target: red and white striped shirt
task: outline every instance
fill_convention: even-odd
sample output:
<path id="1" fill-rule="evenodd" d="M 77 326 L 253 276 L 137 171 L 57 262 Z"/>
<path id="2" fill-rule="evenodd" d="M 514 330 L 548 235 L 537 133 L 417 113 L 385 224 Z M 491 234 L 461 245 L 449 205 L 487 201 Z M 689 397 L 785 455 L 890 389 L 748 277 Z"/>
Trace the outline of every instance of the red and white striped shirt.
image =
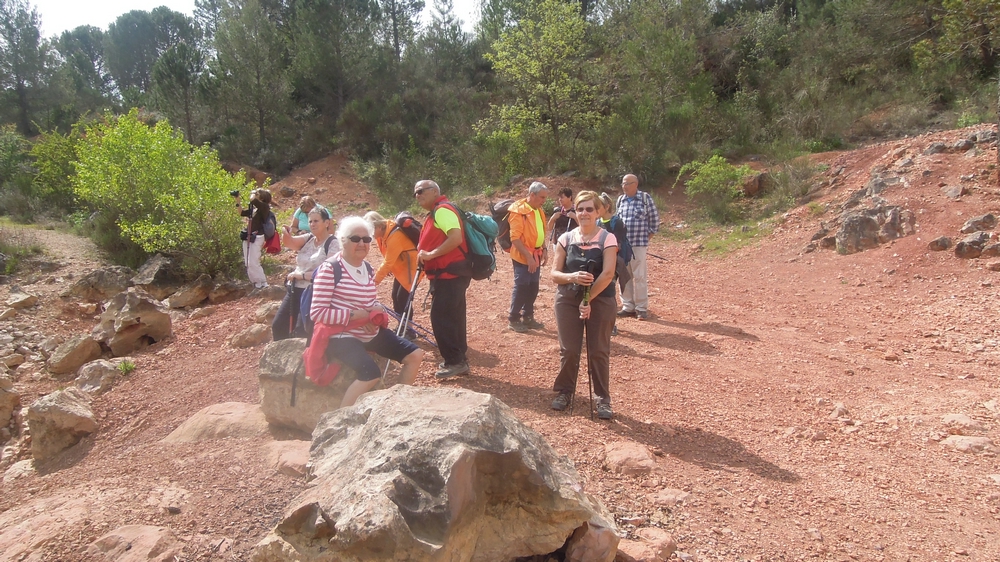
<path id="1" fill-rule="evenodd" d="M 313 293 L 309 317 L 314 321 L 336 326 L 348 326 L 352 310 L 368 309 L 376 305 L 377 291 L 373 276 L 369 275 L 367 266 L 362 264 L 363 275 L 368 275 L 368 284 L 360 284 L 349 271 L 358 269 L 343 261 L 340 252 L 321 264 L 317 271 L 313 286 Z M 334 337 L 352 337 L 367 342 L 374 338 L 374 334 L 366 334 L 363 327 L 342 332 Z M 342 273 L 339 283 L 335 283 L 334 264 L 335 260 L 340 262 Z"/>

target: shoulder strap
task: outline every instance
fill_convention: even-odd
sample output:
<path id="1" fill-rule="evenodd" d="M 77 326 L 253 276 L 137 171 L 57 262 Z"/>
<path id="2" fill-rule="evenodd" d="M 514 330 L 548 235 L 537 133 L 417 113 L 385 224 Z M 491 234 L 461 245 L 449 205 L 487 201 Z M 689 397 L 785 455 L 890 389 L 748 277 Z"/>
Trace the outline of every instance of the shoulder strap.
<path id="1" fill-rule="evenodd" d="M 334 235 L 329 235 L 323 245 L 324 253 L 328 255 L 329 249 L 329 248 L 334 239 Z"/>
<path id="2" fill-rule="evenodd" d="M 606 239 L 609 232 L 607 229 L 601 229 L 601 232 L 599 236 L 599 244 L 602 250 L 602 253 L 605 248 Z"/>
<path id="3" fill-rule="evenodd" d="M 341 263 L 339 259 L 332 262 L 334 274 L 334 286 L 338 285 L 342 277 L 343 273 L 343 268 Z"/>

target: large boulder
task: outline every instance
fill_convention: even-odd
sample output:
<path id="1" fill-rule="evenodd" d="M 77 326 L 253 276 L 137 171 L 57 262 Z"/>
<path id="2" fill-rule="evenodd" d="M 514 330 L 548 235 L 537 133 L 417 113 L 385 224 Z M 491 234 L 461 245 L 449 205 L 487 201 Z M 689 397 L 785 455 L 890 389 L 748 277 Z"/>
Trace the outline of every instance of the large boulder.
<path id="1" fill-rule="evenodd" d="M 850 254 L 877 247 L 879 242 L 878 236 L 880 227 L 878 220 L 866 214 L 858 213 L 849 213 L 843 219 L 842 225 L 836 236 L 836 247 L 839 254 Z"/>
<path id="2" fill-rule="evenodd" d="M 82 335 L 74 337 L 58 346 L 53 352 L 49 358 L 47 365 L 49 372 L 58 375 L 73 373 L 84 364 L 101 357 L 101 346 L 93 337 L 86 335 Z"/>
<path id="3" fill-rule="evenodd" d="M 175 293 L 184 283 L 184 279 L 177 264 L 172 260 L 158 253 L 146 261 L 140 268 L 137 274 L 131 279 L 134 286 L 146 292 L 157 300 L 161 300 Z"/>
<path id="4" fill-rule="evenodd" d="M 64 298 L 77 298 L 93 302 L 101 302 L 110 298 L 114 295 L 127 289 L 132 283 L 132 279 L 137 273 L 130 268 L 122 266 L 110 266 L 105 268 L 92 271 L 78 280 L 60 295 Z"/>
<path id="5" fill-rule="evenodd" d="M 180 288 L 166 300 L 165 304 L 170 308 L 174 309 L 192 307 L 196 306 L 207 300 L 214 286 L 214 282 L 208 274 L 203 274 L 194 281 Z"/>
<path id="6" fill-rule="evenodd" d="M 57 391 L 40 398 L 28 407 L 27 421 L 31 439 L 31 449 L 33 458 L 37 461 L 43 461 L 74 445 L 83 437 L 97 430 L 98 426 L 96 419 L 90 407 L 91 397 L 76 387 L 70 387 L 64 390 Z"/>
<path id="7" fill-rule="evenodd" d="M 302 357 L 305 347 L 305 339 L 292 338 L 270 343 L 265 349 L 260 359 L 259 388 L 261 408 L 270 424 L 311 433 L 322 415 L 338 408 L 349 385 L 356 380 L 356 374 L 350 368 L 342 367 L 336 379 L 329 386 L 318 386 L 304 376 Z M 293 386 L 296 400 L 291 404 Z"/>
<path id="8" fill-rule="evenodd" d="M 599 500 L 583 492 L 582 482 L 570 460 L 557 454 L 540 435 L 520 422 L 509 408 L 493 396 L 459 389 L 429 388 L 398 385 L 388 390 L 364 394 L 355 406 L 326 414 L 314 431 L 310 457 L 311 487 L 290 503 L 280 523 L 254 548 L 254 562 L 339 560 L 344 562 L 412 560 L 498 561 L 553 553 L 564 546 L 574 552 L 565 559 L 577 562 L 613 561 L 619 541 L 613 519 Z"/>
<path id="9" fill-rule="evenodd" d="M 115 356 L 124 356 L 167 337 L 172 334 L 171 321 L 167 308 L 144 291 L 132 288 L 115 296 L 108 304 L 92 334 L 94 339 L 107 344 Z"/>
<path id="10" fill-rule="evenodd" d="M 272 336 L 270 325 L 258 324 L 255 323 L 229 338 L 229 344 L 235 348 L 247 348 L 262 344 L 271 340 Z"/>
<path id="11" fill-rule="evenodd" d="M 194 442 L 230 438 L 251 438 L 268 434 L 268 423 L 258 405 L 235 402 L 229 402 L 207 406 L 189 418 L 162 440 L 166 442 Z"/>

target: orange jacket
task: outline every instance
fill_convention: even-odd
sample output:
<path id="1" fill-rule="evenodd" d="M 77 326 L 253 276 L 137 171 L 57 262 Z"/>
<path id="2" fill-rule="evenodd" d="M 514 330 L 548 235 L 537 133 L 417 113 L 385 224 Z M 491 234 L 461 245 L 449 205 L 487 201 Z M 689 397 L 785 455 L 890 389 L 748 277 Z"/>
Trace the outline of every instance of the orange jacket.
<path id="1" fill-rule="evenodd" d="M 417 248 L 406 235 L 392 224 L 388 224 L 383 238 L 377 238 L 378 247 L 384 258 L 382 263 L 376 272 L 374 281 L 377 286 L 390 272 L 406 291 L 412 291 L 412 284 L 417 265 Z"/>
<path id="2" fill-rule="evenodd" d="M 547 222 L 545 212 L 541 207 L 536 210 L 540 213 L 543 232 L 541 238 L 542 242 L 539 246 L 539 234 L 534 214 L 535 210 L 527 203 L 527 199 L 516 200 L 510 207 L 508 214 L 508 221 L 510 225 L 510 237 L 512 241 L 520 239 L 528 249 L 536 249 L 539 253 L 544 249 L 545 229 Z M 510 252 L 513 260 L 526 265 L 528 261 L 527 256 L 524 255 L 513 245 Z"/>

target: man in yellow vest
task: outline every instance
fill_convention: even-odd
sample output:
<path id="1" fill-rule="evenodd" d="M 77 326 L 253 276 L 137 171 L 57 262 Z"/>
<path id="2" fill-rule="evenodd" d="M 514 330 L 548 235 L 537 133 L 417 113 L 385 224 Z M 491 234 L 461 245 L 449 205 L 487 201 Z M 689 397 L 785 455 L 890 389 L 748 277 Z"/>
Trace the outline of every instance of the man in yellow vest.
<path id="1" fill-rule="evenodd" d="M 543 183 L 535 181 L 529 187 L 527 197 L 513 203 L 509 208 L 508 217 L 512 245 L 510 251 L 513 263 L 514 283 L 509 314 L 509 328 L 516 332 L 522 333 L 532 329 L 540 329 L 545 326 L 534 319 L 534 305 L 538 294 L 541 269 L 547 263 L 546 236 L 546 216 L 542 208 L 548 196 L 548 188 Z"/>

